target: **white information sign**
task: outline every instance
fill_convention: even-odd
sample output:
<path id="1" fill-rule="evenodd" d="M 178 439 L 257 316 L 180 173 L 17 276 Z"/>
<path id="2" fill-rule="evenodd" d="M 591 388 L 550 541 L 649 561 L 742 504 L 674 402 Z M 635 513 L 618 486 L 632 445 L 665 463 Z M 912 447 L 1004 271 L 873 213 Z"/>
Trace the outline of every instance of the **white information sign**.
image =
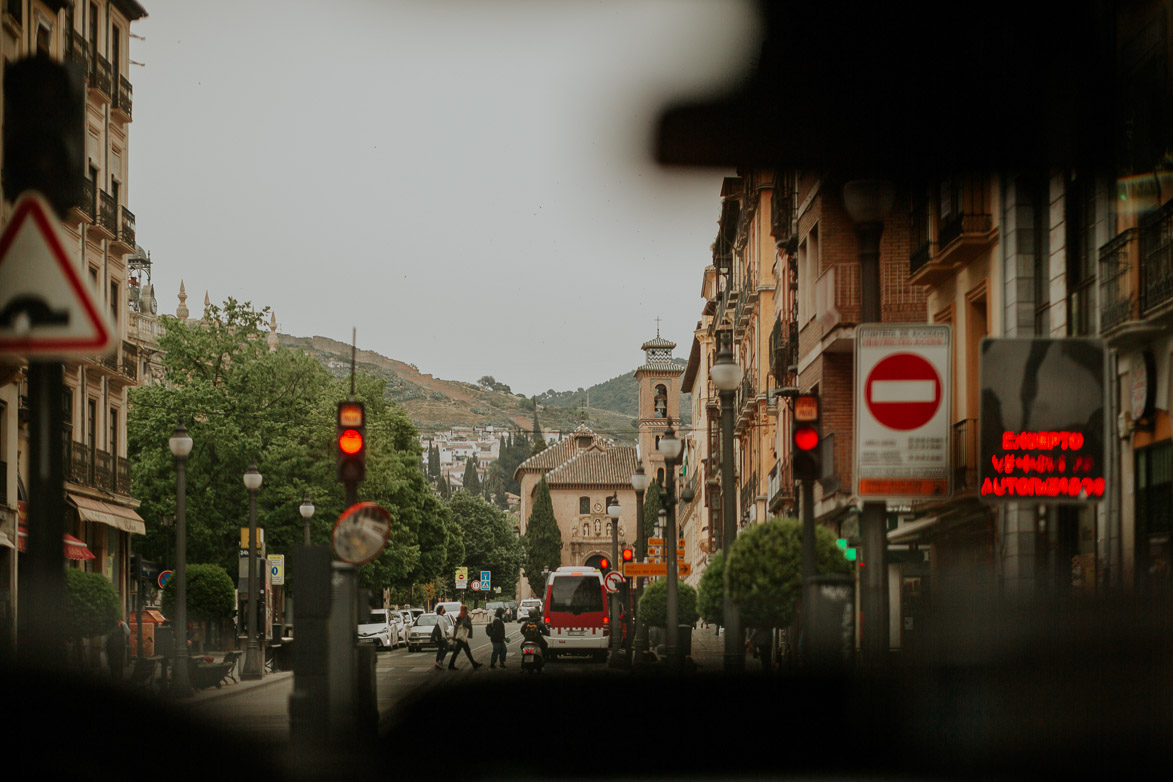
<path id="1" fill-rule="evenodd" d="M 944 498 L 950 495 L 951 373 L 951 327 L 946 324 L 861 324 L 856 330 L 855 417 L 855 473 L 856 493 L 861 499 L 888 500 L 916 500 Z"/>

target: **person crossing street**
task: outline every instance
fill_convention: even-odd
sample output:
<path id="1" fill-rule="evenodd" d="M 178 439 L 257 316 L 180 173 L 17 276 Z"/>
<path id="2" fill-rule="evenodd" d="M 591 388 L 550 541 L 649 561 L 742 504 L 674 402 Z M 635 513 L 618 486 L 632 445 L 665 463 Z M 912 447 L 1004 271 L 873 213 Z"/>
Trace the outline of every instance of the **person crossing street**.
<path id="1" fill-rule="evenodd" d="M 467 606 L 462 604 L 455 623 L 454 642 L 452 649 L 452 655 L 449 662 L 448 670 L 456 670 L 455 664 L 458 654 L 463 650 L 474 669 L 481 667 L 482 663 L 477 662 L 472 655 L 469 640 L 472 636 L 472 625 Z"/>
<path id="2" fill-rule="evenodd" d="M 435 660 L 435 669 L 443 670 L 443 661 L 450 647 L 447 639 L 451 636 L 452 620 L 447 614 L 443 605 L 438 605 L 436 609 L 437 620 L 433 630 L 433 638 L 437 643 L 437 652 Z"/>
<path id="3" fill-rule="evenodd" d="M 503 620 L 504 608 L 498 607 L 488 629 L 488 635 L 492 644 L 492 652 L 490 668 L 497 668 L 499 663 L 501 670 L 506 668 L 505 662 L 507 653 L 506 636 L 506 628 Z"/>

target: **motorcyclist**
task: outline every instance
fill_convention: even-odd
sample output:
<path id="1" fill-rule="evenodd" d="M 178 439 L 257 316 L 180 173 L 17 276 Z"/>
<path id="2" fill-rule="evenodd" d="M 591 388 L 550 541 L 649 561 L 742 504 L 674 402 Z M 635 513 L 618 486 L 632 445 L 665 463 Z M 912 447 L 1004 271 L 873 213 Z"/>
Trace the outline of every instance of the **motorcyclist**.
<path id="1" fill-rule="evenodd" d="M 525 624 L 521 628 L 523 639 L 537 644 L 540 648 L 544 658 L 547 654 L 548 644 L 544 637 L 550 633 L 542 620 L 541 612 L 539 608 L 533 608 L 530 613 Z"/>

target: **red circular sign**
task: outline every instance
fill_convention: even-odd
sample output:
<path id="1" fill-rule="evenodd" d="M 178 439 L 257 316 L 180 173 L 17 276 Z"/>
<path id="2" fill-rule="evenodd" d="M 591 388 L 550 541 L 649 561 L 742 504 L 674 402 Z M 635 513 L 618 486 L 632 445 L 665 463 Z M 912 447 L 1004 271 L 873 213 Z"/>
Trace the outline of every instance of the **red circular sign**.
<path id="1" fill-rule="evenodd" d="M 896 353 L 886 357 L 876 364 L 868 375 L 865 390 L 865 399 L 869 412 L 881 424 L 893 430 L 904 431 L 916 429 L 928 423 L 940 408 L 942 391 L 941 380 L 935 367 L 928 361 L 919 355 L 911 353 Z"/>

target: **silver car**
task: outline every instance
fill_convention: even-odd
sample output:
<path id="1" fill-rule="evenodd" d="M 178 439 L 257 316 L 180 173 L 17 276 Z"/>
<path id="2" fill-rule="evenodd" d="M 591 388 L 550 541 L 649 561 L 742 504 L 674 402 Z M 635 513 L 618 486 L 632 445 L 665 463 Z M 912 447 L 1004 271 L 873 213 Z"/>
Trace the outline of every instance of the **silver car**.
<path id="1" fill-rule="evenodd" d="M 414 625 L 410 628 L 407 638 L 408 652 L 414 652 L 429 646 L 434 647 L 438 645 L 432 640 L 432 632 L 438 618 L 436 613 L 426 613 L 417 617 Z"/>

